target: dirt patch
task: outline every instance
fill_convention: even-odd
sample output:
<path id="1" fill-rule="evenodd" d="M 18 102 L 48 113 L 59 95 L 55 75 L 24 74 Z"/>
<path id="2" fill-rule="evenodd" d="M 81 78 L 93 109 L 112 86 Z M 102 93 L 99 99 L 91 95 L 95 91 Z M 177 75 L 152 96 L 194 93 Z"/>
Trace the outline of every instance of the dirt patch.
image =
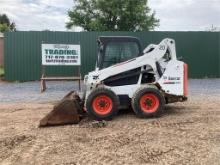
<path id="1" fill-rule="evenodd" d="M 28 143 L 32 141 L 33 137 L 25 135 L 14 135 L 16 136 L 7 137 L 0 139 L 0 160 L 4 160 L 12 156 L 13 156 L 14 152 L 17 149 L 15 148 L 20 148 L 21 146 L 24 147 L 23 143 Z"/>
<path id="2" fill-rule="evenodd" d="M 3 80 L 3 77 L 0 76 L 0 84 L 7 84 L 8 82 Z"/>
<path id="3" fill-rule="evenodd" d="M 166 106 L 166 111 L 161 118 L 145 119 L 138 119 L 131 110 L 120 111 L 118 115 L 114 120 L 100 124 L 95 122 L 88 118 L 83 119 L 78 125 L 73 125 L 44 128 L 38 128 L 39 120 L 52 109 L 53 105 L 49 103 L 41 104 L 29 103 L 31 104 L 0 104 L 0 164 L 80 164 L 149 164 L 220 164 L 220 97 L 209 96 L 208 95 L 190 98 L 188 102 L 184 103 L 171 104 Z"/>

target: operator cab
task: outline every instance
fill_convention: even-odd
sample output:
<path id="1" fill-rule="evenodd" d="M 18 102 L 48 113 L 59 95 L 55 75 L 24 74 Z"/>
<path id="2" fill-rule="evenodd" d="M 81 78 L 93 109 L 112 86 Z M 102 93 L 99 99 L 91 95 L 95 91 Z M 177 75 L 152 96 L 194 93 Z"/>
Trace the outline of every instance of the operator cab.
<path id="1" fill-rule="evenodd" d="M 98 46 L 99 48 L 98 53 L 97 66 L 98 70 L 100 70 L 111 66 L 137 57 L 141 55 L 141 50 L 142 50 L 140 42 L 141 41 L 137 38 L 133 37 L 121 36 L 117 37 L 109 36 L 102 36 L 98 38 Z"/>

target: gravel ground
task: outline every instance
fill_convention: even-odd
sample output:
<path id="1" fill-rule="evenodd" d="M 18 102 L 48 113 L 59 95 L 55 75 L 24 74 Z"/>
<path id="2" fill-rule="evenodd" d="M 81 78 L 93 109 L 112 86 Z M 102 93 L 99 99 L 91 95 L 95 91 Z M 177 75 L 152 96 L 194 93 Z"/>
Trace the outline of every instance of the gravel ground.
<path id="1" fill-rule="evenodd" d="M 42 164 L 49 164 L 81 165 L 98 164 L 102 165 L 128 164 L 132 165 L 149 164 L 202 164 L 220 165 L 220 79 L 206 79 L 204 80 L 190 80 L 190 96 L 187 102 L 166 105 L 164 114 L 161 118 L 141 119 L 137 118 L 131 110 L 126 110 L 122 111 L 111 121 L 107 122 L 104 127 L 100 127 L 89 118 L 85 118 L 77 125 L 71 125 L 55 127 L 42 128 L 38 128 L 39 120 L 49 112 L 50 112 L 53 106 L 53 101 L 60 100 L 67 92 L 77 88 L 70 82 L 52 82 L 48 83 L 48 90 L 42 94 L 39 91 L 39 82 L 15 83 L 6 83 L 0 84 L 0 164 L 4 165 L 13 164 L 25 164 L 29 165 Z"/>
<path id="2" fill-rule="evenodd" d="M 14 83 L 4 83 L 0 84 L 0 103 L 25 103 L 29 102 L 42 103 L 60 100 L 64 95 L 73 90 L 78 90 L 78 83 L 70 81 L 59 81 L 47 82 L 47 90 L 41 94 L 40 89 L 40 82 L 36 81 L 34 82 Z"/>
<path id="3" fill-rule="evenodd" d="M 67 93 L 72 90 L 78 90 L 78 84 L 73 82 L 66 81 L 60 82 L 61 81 L 55 82 L 47 82 L 47 88 L 46 92 L 40 93 L 40 82 L 36 81 L 36 82 L 13 83 L 4 83 L 0 84 L 0 103 L 12 103 L 19 102 L 17 103 L 29 102 L 42 103 L 60 100 Z M 189 91 L 191 96 L 206 95 L 212 94 L 214 96 L 218 96 L 220 93 L 220 79 L 191 79 L 189 82 Z"/>

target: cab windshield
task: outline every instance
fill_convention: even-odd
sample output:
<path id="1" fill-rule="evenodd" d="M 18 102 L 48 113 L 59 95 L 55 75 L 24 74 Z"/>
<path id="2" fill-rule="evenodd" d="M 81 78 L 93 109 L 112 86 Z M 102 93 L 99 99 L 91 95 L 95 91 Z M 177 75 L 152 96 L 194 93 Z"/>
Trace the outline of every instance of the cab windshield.
<path id="1" fill-rule="evenodd" d="M 110 42 L 106 45 L 105 49 L 103 63 L 102 68 L 105 68 L 121 62 L 123 62 L 133 58 L 137 57 L 139 53 L 139 48 L 137 43 L 135 42 Z"/>

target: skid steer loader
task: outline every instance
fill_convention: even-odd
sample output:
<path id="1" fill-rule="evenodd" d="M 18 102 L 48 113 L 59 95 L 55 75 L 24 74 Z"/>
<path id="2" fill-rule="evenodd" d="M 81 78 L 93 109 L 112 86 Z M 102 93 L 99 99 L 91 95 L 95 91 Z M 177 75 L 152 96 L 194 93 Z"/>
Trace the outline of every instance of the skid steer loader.
<path id="1" fill-rule="evenodd" d="M 86 88 L 83 100 L 85 110 L 89 116 L 96 120 L 108 120 L 113 118 L 118 112 L 118 110 L 131 107 L 137 116 L 142 118 L 149 117 L 156 117 L 161 115 L 164 110 L 164 105 L 169 103 L 187 101 L 188 85 L 188 71 L 187 64 L 181 61 L 177 60 L 175 46 L 175 40 L 167 38 L 162 40 L 158 45 L 151 44 L 142 50 L 139 39 L 134 37 L 109 37 L 103 36 L 98 39 L 99 50 L 95 70 L 89 73 L 84 78 L 84 83 Z"/>

